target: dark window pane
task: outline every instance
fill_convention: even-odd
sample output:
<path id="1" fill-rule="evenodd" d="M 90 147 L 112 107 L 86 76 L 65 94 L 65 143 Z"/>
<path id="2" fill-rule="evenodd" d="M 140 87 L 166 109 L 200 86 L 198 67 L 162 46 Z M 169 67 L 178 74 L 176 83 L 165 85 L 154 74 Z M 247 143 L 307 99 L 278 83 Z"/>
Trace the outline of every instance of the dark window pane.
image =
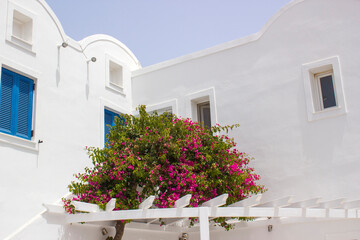
<path id="1" fill-rule="evenodd" d="M 322 98 L 324 109 L 331 107 L 336 106 L 336 102 L 334 89 L 332 75 L 328 75 L 330 76 L 327 76 L 320 78 L 321 90 L 322 94 Z"/>
<path id="2" fill-rule="evenodd" d="M 206 107 L 204 107 L 203 110 L 203 117 L 204 115 L 203 119 L 204 125 L 209 128 L 211 127 L 211 119 L 210 110 L 210 106 Z"/>
<path id="3" fill-rule="evenodd" d="M 198 119 L 201 124 L 206 127 L 211 128 L 211 117 L 210 108 L 210 104 L 211 103 L 208 102 L 204 103 L 198 104 Z"/>

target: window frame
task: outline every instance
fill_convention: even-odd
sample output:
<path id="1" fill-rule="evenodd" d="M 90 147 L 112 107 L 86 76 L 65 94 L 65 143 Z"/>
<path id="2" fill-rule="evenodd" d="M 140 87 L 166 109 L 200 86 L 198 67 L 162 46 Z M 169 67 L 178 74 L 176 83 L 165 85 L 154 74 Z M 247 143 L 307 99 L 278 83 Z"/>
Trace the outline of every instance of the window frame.
<path id="1" fill-rule="evenodd" d="M 315 101 L 315 97 L 319 97 L 318 98 L 316 101 L 319 101 L 319 104 L 318 104 L 320 107 L 319 111 L 323 111 L 327 109 L 330 109 L 334 107 L 337 107 L 337 100 L 336 91 L 334 83 L 334 75 L 332 70 L 328 70 L 328 71 L 315 74 L 314 75 L 314 81 L 315 81 L 314 85 L 315 87 L 314 92 L 316 92 L 316 94 L 314 97 L 314 101 Z M 335 102 L 335 106 L 333 106 L 326 108 L 324 106 L 323 93 L 321 85 L 321 79 L 328 76 L 330 76 L 332 77 L 331 81 L 333 86 L 334 92 Z"/>
<path id="2" fill-rule="evenodd" d="M 100 114 L 99 115 L 99 132 L 100 134 L 98 140 L 99 147 L 101 147 L 105 146 L 105 112 L 104 110 L 106 109 L 113 112 L 120 114 L 118 115 L 125 114 L 130 114 L 130 112 L 126 109 L 109 100 L 102 97 L 98 100 L 100 100 L 99 109 Z"/>
<path id="3" fill-rule="evenodd" d="M 344 91 L 342 74 L 341 73 L 340 60 L 338 56 L 331 57 L 308 63 L 302 65 L 302 72 L 304 84 L 306 107 L 307 111 L 308 121 L 314 121 L 343 115 L 347 113 L 347 109 L 346 104 Z M 319 96 L 322 96 L 320 82 L 317 77 L 330 72 L 332 72 L 332 80 L 334 91 L 336 106 L 329 107 L 324 109 L 322 101 Z"/>
<path id="4" fill-rule="evenodd" d="M 186 116 L 191 118 L 194 121 L 198 121 L 197 106 L 197 104 L 209 101 L 210 105 L 211 125 L 212 127 L 218 123 L 217 115 L 217 111 L 215 93 L 215 89 L 216 88 L 212 87 L 210 88 L 201 90 L 187 95 L 186 98 Z"/>
<path id="5" fill-rule="evenodd" d="M 17 72 L 11 70 L 7 68 L 2 66 L 1 68 L 0 87 L 0 104 L 3 100 L 1 95 L 3 84 L 2 86 L 3 76 L 4 73 L 12 76 L 13 80 L 11 90 L 11 96 L 10 129 L 8 130 L 4 129 L 0 129 L 1 133 L 20 138 L 27 140 L 31 140 L 33 138 L 33 134 L 34 128 L 33 129 L 34 117 L 34 100 L 35 88 L 36 84 L 34 80 Z M 28 92 L 29 97 L 27 100 L 28 107 L 27 114 L 27 135 L 18 132 L 19 126 L 18 127 L 19 103 L 19 91 L 20 93 L 19 86 L 20 80 L 26 82 L 30 83 L 29 94 Z"/>

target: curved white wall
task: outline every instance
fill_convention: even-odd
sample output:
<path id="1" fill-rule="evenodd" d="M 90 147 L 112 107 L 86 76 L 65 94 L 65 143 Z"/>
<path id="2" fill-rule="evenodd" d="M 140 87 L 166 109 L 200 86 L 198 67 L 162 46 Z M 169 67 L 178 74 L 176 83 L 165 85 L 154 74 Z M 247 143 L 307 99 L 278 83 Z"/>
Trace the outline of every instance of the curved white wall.
<path id="1" fill-rule="evenodd" d="M 0 239 L 5 238 L 43 210 L 42 203 L 54 202 L 67 192 L 66 186 L 73 179 L 72 174 L 82 170 L 89 162 L 84 146 L 102 146 L 104 137 L 104 107 L 119 112 L 132 113 L 135 107 L 142 103 L 150 106 L 151 110 L 171 106 L 174 112 L 183 117 L 192 117 L 191 99 L 207 96 L 212 104 L 212 120 L 221 124 L 240 123 L 240 128 L 232 132 L 241 150 L 255 157 L 253 164 L 268 189 L 265 199 L 294 194 L 298 200 L 320 196 L 326 200 L 344 196 L 351 200 L 358 198 L 360 176 L 359 147 L 360 129 L 358 125 L 360 118 L 360 100 L 356 89 L 360 88 L 359 58 L 360 48 L 359 18 L 360 0 L 298 0 L 291 3 L 282 10 L 257 34 L 212 48 L 142 69 L 139 62 L 129 49 L 116 39 L 105 35 L 96 35 L 77 42 L 66 36 L 54 14 L 43 0 L 0 0 L 0 60 L 0 64 L 34 78 L 37 84 L 34 124 L 35 135 L 31 142 L 0 134 L 0 213 Z M 344 115 L 313 121 L 308 121 L 302 64 L 337 56 L 339 60 L 347 111 Z M 32 50 L 26 49 L 9 40 L 7 22 L 9 4 L 16 5 L 34 15 L 35 36 Z M 64 228 L 46 225 L 41 217 L 20 233 L 15 235 L 14 239 L 31 239 L 36 232 L 39 239 L 45 239 L 49 236 L 69 238 L 69 232 L 76 236 L 82 228 L 77 226 Z M 271 237 L 278 239 L 304 230 L 299 224 L 288 228 L 282 226 L 271 236 L 262 231 L 255 233 L 248 229 L 227 233 L 226 237 L 231 240 L 237 233 L 252 239 Z M 115 88 L 107 83 L 109 59 L 123 67 L 123 89 Z M 309 233 L 315 240 L 327 233 L 334 233 L 332 224 L 317 223 L 318 233 L 308 225 Z M 128 231 L 131 239 L 142 239 L 149 236 L 147 232 Z M 177 239 L 178 233 L 167 234 L 155 232 L 153 238 Z M 345 231 L 355 231 L 357 226 L 353 221 L 349 224 L 342 222 L 339 226 Z M 87 240 L 99 233 L 98 229 L 87 227 Z M 211 235 L 216 239 L 223 237 L 223 232 L 215 232 Z M 66 48 L 58 47 L 64 40 L 70 45 Z M 192 238 L 197 239 L 199 235 L 191 233 Z M 89 61 L 94 56 L 97 62 Z M 42 233 L 36 229 L 44 229 Z"/>
<path id="2" fill-rule="evenodd" d="M 104 35 L 92 36 L 78 43 L 66 36 L 53 13 L 44 1 L 32 0 L 0 0 L 0 7 L 0 63 L 2 67 L 10 68 L 35 79 L 36 86 L 34 114 L 34 125 L 35 135 L 31 141 L 12 138 L 5 134 L 0 134 L 0 163 L 2 167 L 0 171 L 0 213 L 0 239 L 3 239 L 43 210 L 42 203 L 56 201 L 67 193 L 67 186 L 73 178 L 73 174 L 81 170 L 90 162 L 85 151 L 85 146 L 102 146 L 104 139 L 104 107 L 123 112 L 130 112 L 131 101 L 130 80 L 132 71 L 140 67 L 139 63 L 135 56 L 119 41 Z M 33 47 L 32 51 L 17 45 L 6 37 L 11 27 L 7 27 L 8 15 L 11 11 L 7 10 L 10 5 L 26 13 L 31 13 L 33 17 Z M 124 95 L 106 88 L 105 79 L 106 72 L 105 65 L 105 57 L 108 52 L 123 64 L 124 72 Z M 58 47 L 64 40 L 70 45 L 66 48 Z M 96 62 L 86 61 L 92 57 L 96 57 Z M 38 140 L 44 143 L 38 144 Z"/>
<path id="3" fill-rule="evenodd" d="M 240 149 L 255 157 L 254 164 L 268 190 L 267 197 L 274 198 L 289 195 L 296 195 L 300 200 L 319 196 L 329 199 L 347 196 L 350 200 L 358 197 L 359 185 L 353 183 L 360 182 L 359 167 L 359 139 L 360 133 L 357 124 L 360 116 L 358 95 L 355 89 L 359 88 L 359 45 L 360 35 L 357 29 L 360 23 L 359 13 L 360 3 L 355 0 L 311 0 L 293 2 L 268 26 L 261 33 L 259 38 L 249 37 L 250 41 L 242 40 L 242 44 L 230 43 L 220 46 L 144 69 L 135 72 L 133 80 L 133 106 L 140 104 L 152 105 L 172 99 L 177 99 L 179 116 L 190 117 L 187 107 L 187 94 L 214 87 L 218 122 L 222 124 L 240 123 L 240 128 L 232 133 L 239 144 Z M 334 56 L 339 56 L 345 96 L 349 113 L 341 116 L 311 122 L 307 121 L 307 114 L 302 65 L 317 60 L 328 58 Z M 147 89 L 154 89 L 150 93 Z"/>

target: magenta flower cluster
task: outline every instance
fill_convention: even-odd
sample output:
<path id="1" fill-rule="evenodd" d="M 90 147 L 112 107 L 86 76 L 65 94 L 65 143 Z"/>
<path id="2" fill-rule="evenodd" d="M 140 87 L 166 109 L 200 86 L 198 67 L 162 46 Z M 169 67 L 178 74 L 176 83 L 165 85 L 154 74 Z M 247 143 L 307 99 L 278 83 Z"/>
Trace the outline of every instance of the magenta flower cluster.
<path id="1" fill-rule="evenodd" d="M 195 207 L 217 196 L 225 193 L 229 194 L 227 204 L 233 203 L 254 194 L 264 191 L 264 187 L 257 183 L 260 177 L 254 173 L 254 169 L 248 166 L 251 159 L 244 153 L 237 150 L 235 141 L 227 136 L 219 134 L 226 132 L 234 126 L 223 126 L 217 125 L 210 129 L 202 127 L 200 124 L 189 119 L 182 119 L 169 114 L 157 115 L 156 113 L 149 115 L 144 106 L 139 106 L 140 117 L 136 117 L 129 115 L 124 115 L 126 125 L 116 119 L 116 124 L 109 133 L 107 146 L 103 149 L 95 148 L 88 148 L 89 154 L 94 164 L 92 168 L 86 168 L 84 173 L 79 173 L 75 175 L 77 179 L 69 185 L 69 189 L 77 196 L 73 200 L 95 203 L 104 208 L 107 202 L 112 198 L 117 198 L 116 209 L 136 209 L 145 198 L 151 195 L 155 195 L 154 206 L 160 208 L 173 207 L 176 200 L 187 194 L 192 194 L 190 206 Z"/>

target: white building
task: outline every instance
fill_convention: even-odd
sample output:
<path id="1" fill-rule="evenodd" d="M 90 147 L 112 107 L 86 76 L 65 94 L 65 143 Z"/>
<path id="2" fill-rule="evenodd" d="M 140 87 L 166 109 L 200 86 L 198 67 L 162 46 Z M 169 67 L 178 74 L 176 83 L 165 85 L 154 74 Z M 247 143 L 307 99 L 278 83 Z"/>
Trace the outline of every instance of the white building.
<path id="1" fill-rule="evenodd" d="M 115 113 L 133 113 L 138 104 L 146 104 L 149 110 L 170 110 L 177 115 L 198 120 L 200 109 L 210 108 L 211 124 L 227 124 L 238 123 L 242 126 L 231 133 L 242 150 L 255 157 L 254 166 L 268 189 L 263 201 L 294 195 L 294 202 L 321 196 L 323 201 L 345 198 L 349 201 L 360 199 L 360 147 L 360 97 L 356 89 L 360 89 L 360 0 L 295 0 L 281 9 L 257 34 L 144 68 L 128 48 L 114 38 L 104 35 L 94 35 L 77 42 L 66 35 L 59 21 L 44 0 L 0 0 L 0 60 L 1 70 L 0 105 L 0 239 L 105 239 L 97 225 L 49 225 L 40 215 L 44 210 L 42 204 L 58 201 L 67 191 L 67 186 L 73 178 L 73 173 L 81 171 L 89 162 L 84 146 L 104 146 L 105 109 Z M 228 232 L 216 229 L 210 232 L 211 239 L 335 239 L 347 240 L 360 239 L 359 220 L 344 219 L 336 220 L 330 219 L 294 220 L 272 219 L 247 224 L 238 224 L 235 230 Z M 125 231 L 125 239 L 178 239 L 179 232 L 130 228 Z M 190 230 L 190 239 L 199 239 L 199 234 Z M 268 232 L 268 224 L 273 225 L 273 230 Z"/>

